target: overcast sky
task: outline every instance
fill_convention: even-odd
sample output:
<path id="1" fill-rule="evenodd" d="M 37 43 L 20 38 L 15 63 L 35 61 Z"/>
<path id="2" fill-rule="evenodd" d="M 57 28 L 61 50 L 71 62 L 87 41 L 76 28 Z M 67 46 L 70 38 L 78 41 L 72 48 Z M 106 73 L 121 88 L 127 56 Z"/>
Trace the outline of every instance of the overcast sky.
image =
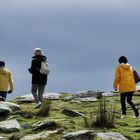
<path id="1" fill-rule="evenodd" d="M 15 90 L 13 94 L 8 96 L 9 98 L 16 97 L 25 94 L 30 93 L 31 83 L 31 76 L 27 70 L 30 66 L 34 48 L 38 47 L 42 48 L 43 52 L 47 56 L 51 71 L 51 72 L 48 78 L 48 84 L 46 87 L 46 92 L 68 92 L 73 93 L 84 90 L 94 90 L 109 91 L 113 90 L 112 86 L 114 78 L 114 74 L 118 59 L 121 55 L 125 55 L 128 59 L 129 63 L 140 72 L 140 0 L 7 0 L 5 1 L 0 1 L 0 59 L 5 60 L 7 66 L 11 71 L 13 75 Z"/>

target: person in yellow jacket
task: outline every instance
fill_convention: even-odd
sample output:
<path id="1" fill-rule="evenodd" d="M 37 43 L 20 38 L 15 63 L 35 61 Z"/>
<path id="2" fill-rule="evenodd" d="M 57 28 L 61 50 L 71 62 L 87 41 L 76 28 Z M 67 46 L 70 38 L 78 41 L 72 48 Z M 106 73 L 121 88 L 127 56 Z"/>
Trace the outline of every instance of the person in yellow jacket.
<path id="1" fill-rule="evenodd" d="M 1 99 L 6 100 L 7 94 L 8 93 L 12 93 L 14 89 L 12 76 L 10 71 L 5 67 L 5 62 L 4 61 L 0 61 L 0 95 Z"/>
<path id="2" fill-rule="evenodd" d="M 120 100 L 121 104 L 122 114 L 121 118 L 123 118 L 126 114 L 126 100 L 127 98 L 127 103 L 131 106 L 134 111 L 136 117 L 140 116 L 139 115 L 138 109 L 136 108 L 134 102 L 133 104 L 132 97 L 133 95 L 136 90 L 136 85 L 134 80 L 133 71 L 132 67 L 128 63 L 128 61 L 126 57 L 125 56 L 121 56 L 118 60 L 119 63 L 116 69 L 114 82 L 113 86 L 115 91 L 117 91 L 118 90 L 120 94 Z"/>

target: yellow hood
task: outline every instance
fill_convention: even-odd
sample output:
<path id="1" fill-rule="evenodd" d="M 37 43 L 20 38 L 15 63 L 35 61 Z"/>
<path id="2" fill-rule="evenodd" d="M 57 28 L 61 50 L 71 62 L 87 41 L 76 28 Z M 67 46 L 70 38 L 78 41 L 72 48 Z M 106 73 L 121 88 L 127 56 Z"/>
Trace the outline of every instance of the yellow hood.
<path id="1" fill-rule="evenodd" d="M 120 66 L 118 67 L 125 69 L 125 70 L 129 70 L 133 68 L 127 63 L 127 64 L 122 63 L 118 65 Z"/>
<path id="2" fill-rule="evenodd" d="M 9 73 L 8 69 L 5 68 L 5 67 L 1 67 L 3 68 L 0 68 L 0 74 L 5 74 Z"/>

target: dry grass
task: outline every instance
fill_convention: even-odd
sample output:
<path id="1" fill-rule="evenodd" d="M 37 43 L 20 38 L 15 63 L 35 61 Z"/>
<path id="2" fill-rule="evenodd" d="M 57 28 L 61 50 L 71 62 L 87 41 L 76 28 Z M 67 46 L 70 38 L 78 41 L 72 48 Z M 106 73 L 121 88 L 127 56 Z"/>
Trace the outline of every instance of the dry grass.
<path id="1" fill-rule="evenodd" d="M 115 115 L 115 110 L 116 109 L 112 110 L 112 107 L 106 105 L 107 101 L 106 103 L 106 98 L 104 98 L 100 100 L 99 105 L 98 112 L 96 118 L 95 123 L 94 123 L 96 127 L 102 127 L 100 128 L 104 127 L 107 128 L 111 128 L 115 127 L 114 121 Z"/>
<path id="2" fill-rule="evenodd" d="M 50 115 L 51 107 L 51 103 L 53 103 L 49 100 L 44 100 L 42 104 L 41 103 L 41 107 L 37 113 L 38 116 L 49 116 Z"/>
<path id="3" fill-rule="evenodd" d="M 91 128 L 91 127 L 106 128 L 114 128 L 115 126 L 114 120 L 115 116 L 115 110 L 112 110 L 112 107 L 108 107 L 106 104 L 106 99 L 104 98 L 100 100 L 98 108 L 97 113 L 96 115 L 92 113 L 88 115 L 89 116 L 84 118 L 85 127 Z"/>

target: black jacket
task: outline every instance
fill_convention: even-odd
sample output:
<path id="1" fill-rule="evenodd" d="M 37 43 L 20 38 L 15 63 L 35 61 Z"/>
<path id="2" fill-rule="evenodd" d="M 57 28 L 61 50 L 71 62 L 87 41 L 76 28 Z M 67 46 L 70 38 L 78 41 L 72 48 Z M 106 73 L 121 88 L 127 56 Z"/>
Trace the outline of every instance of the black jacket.
<path id="1" fill-rule="evenodd" d="M 28 69 L 29 71 L 32 75 L 32 84 L 47 84 L 47 75 L 41 74 L 39 71 L 41 67 L 41 63 L 42 61 L 46 61 L 47 57 L 46 59 L 46 56 L 33 56 L 32 58 L 31 67 Z"/>

